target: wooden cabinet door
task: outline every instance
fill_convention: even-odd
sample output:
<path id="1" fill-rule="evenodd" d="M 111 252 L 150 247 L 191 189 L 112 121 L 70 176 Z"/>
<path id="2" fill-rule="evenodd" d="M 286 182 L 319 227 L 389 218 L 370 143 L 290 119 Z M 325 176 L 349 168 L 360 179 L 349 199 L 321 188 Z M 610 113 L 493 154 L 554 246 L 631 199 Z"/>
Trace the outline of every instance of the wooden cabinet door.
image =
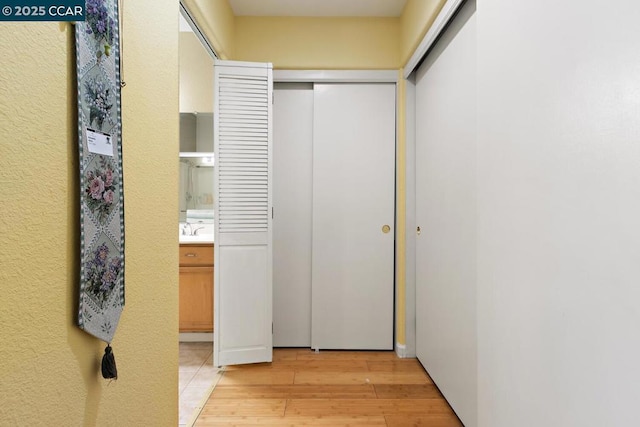
<path id="1" fill-rule="evenodd" d="M 213 267 L 180 267 L 179 290 L 179 328 L 180 332 L 213 332 Z"/>

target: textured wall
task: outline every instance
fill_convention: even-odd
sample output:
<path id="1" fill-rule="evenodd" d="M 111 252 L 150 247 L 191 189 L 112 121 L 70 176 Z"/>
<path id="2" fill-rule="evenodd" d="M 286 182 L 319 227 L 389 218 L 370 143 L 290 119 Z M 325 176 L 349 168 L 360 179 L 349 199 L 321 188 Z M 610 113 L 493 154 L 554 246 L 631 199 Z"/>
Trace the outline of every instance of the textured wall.
<path id="1" fill-rule="evenodd" d="M 180 73 L 180 112 L 207 112 L 211 113 L 213 110 L 213 60 L 196 36 L 191 32 L 181 32 L 179 37 Z"/>
<path id="2" fill-rule="evenodd" d="M 400 31 L 398 18 L 312 18 L 290 17 L 242 17 L 236 17 L 235 48 L 234 60 L 272 62 L 275 68 L 294 69 L 392 69 L 399 67 L 399 55 Z"/>
<path id="3" fill-rule="evenodd" d="M 110 384 L 101 378 L 98 366 L 105 345 L 75 327 L 79 263 L 78 176 L 73 27 L 65 23 L 3 23 L 0 27 L 0 193 L 2 201 L 0 220 L 0 278 L 3 299 L 0 309 L 0 425 L 56 426 L 133 425 L 173 426 L 177 424 L 177 317 L 178 245 L 175 225 L 177 221 L 178 131 L 178 25 L 177 4 L 142 1 L 124 3 L 124 77 L 128 85 L 123 91 L 124 161 L 127 303 L 113 343 L 121 379 Z M 153 20 L 148 19 L 149 9 L 153 8 Z"/>

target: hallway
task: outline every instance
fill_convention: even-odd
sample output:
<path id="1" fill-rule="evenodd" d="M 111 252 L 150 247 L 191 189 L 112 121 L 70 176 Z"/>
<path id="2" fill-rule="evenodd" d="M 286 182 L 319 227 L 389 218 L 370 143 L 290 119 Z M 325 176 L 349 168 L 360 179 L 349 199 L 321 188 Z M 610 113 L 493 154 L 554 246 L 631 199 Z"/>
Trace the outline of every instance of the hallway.
<path id="1" fill-rule="evenodd" d="M 194 425 L 199 427 L 210 426 L 245 426 L 249 425 L 294 426 L 316 425 L 333 426 L 407 426 L 456 427 L 461 425 L 456 416 L 416 359 L 398 359 L 393 352 L 322 351 L 317 353 L 307 349 L 274 349 L 274 361 L 270 363 L 228 367 Z"/>

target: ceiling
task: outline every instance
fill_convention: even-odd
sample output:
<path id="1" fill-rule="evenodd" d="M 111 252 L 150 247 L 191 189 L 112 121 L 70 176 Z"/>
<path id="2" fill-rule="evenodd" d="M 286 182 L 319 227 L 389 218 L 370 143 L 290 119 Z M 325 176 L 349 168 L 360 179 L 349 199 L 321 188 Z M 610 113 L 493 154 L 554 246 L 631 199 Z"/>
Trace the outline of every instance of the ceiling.
<path id="1" fill-rule="evenodd" d="M 228 0 L 236 16 L 312 16 L 325 17 L 329 16 L 368 17 L 396 17 L 400 16 L 407 0 Z"/>

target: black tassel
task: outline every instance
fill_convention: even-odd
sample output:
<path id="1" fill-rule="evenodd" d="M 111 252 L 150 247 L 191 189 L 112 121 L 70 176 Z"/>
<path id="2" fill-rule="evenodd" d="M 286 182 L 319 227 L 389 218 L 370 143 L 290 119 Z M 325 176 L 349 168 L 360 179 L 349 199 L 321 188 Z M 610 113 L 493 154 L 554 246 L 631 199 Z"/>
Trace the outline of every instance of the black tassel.
<path id="1" fill-rule="evenodd" d="M 106 379 L 117 379 L 117 371 L 116 364 L 113 352 L 111 347 L 109 343 L 105 349 L 105 354 L 103 355 L 101 367 L 102 372 L 102 376 Z"/>

